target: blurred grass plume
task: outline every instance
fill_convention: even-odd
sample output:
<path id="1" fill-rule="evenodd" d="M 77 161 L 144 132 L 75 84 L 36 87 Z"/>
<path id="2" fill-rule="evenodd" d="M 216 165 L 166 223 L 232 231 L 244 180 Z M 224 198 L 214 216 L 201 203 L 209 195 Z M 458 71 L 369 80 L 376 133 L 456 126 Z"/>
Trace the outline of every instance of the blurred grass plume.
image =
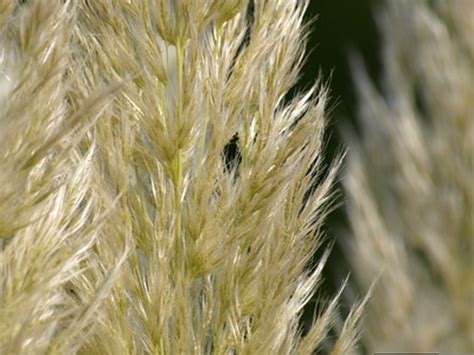
<path id="1" fill-rule="evenodd" d="M 383 48 L 382 59 L 383 71 L 380 91 L 368 77 L 358 59 L 353 59 L 354 79 L 359 95 L 360 138 L 351 137 L 348 144 L 352 147 L 345 182 L 348 199 L 348 213 L 351 224 L 350 247 L 347 252 L 360 286 L 367 288 L 378 274 L 379 278 L 366 311 L 363 341 L 369 351 L 455 352 L 474 353 L 474 38 L 474 2 L 469 0 L 423 1 L 396 0 L 388 1 L 377 17 L 381 26 Z"/>

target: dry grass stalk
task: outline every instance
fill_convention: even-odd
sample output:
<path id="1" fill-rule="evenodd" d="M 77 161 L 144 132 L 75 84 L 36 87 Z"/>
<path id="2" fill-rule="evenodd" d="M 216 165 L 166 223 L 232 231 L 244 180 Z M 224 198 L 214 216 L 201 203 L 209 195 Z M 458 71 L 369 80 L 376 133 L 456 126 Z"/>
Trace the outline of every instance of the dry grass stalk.
<path id="1" fill-rule="evenodd" d="M 355 79 L 360 95 L 362 141 L 352 141 L 354 148 L 351 155 L 346 184 L 350 199 L 349 213 L 355 240 L 350 256 L 360 282 L 366 288 L 378 273 L 382 272 L 370 303 L 364 341 L 370 351 L 445 351 L 474 352 L 474 346 L 474 108 L 474 2 L 468 0 L 436 1 L 389 1 L 380 17 L 384 44 L 383 60 L 384 68 L 383 94 L 379 92 L 357 64 Z"/>
<path id="2" fill-rule="evenodd" d="M 320 243 L 320 229 L 331 202 L 331 186 L 339 164 L 338 160 L 320 185 L 308 194 L 320 169 L 327 91 L 320 85 L 288 102 L 284 96 L 296 81 L 302 59 L 306 30 L 302 19 L 307 0 L 254 0 L 253 11 L 246 0 L 71 1 L 33 0 L 21 5 L 15 0 L 0 1 L 1 48 L 0 169 L 0 350 L 5 354 L 77 353 L 92 354 L 152 353 L 157 354 L 308 354 L 320 347 L 335 316 L 335 301 L 316 320 L 308 335 L 301 337 L 298 321 L 302 308 L 317 288 L 326 255 L 315 270 L 307 270 L 308 263 Z M 354 326 L 361 312 L 355 311 L 332 353 L 346 353 L 355 340 Z M 242 161 L 225 165 L 224 148 L 236 134 Z"/>

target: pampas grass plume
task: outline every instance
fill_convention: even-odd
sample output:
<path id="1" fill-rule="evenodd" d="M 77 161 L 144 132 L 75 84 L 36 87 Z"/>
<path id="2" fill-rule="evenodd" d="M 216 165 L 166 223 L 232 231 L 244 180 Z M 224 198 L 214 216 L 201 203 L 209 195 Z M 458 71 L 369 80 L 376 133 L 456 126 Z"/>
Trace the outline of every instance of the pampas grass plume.
<path id="1" fill-rule="evenodd" d="M 5 354 L 207 354 L 309 354 L 321 347 L 335 318 L 337 299 L 332 300 L 304 337 L 298 323 L 302 309 L 316 290 L 327 253 L 312 270 L 309 261 L 321 244 L 320 228 L 332 202 L 330 191 L 341 160 L 337 160 L 315 188 L 314 177 L 321 175 L 321 153 L 326 117 L 327 90 L 320 84 L 290 100 L 284 98 L 296 81 L 303 58 L 306 33 L 303 16 L 307 1 L 260 0 L 249 3 L 244 0 L 73 1 L 37 0 L 22 2 L 4 0 L 0 1 L 0 353 Z M 345 353 L 353 345 L 359 312 L 354 311 L 332 353 Z M 240 160 L 226 161 L 225 148 L 234 137 L 237 141 Z"/>

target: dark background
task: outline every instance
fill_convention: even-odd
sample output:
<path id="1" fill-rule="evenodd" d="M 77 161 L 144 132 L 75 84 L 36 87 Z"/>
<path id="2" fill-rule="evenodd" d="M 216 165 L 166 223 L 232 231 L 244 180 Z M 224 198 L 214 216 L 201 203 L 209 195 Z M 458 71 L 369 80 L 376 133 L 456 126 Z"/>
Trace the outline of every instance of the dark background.
<path id="1" fill-rule="evenodd" d="M 308 21 L 312 21 L 311 32 L 309 39 L 307 60 L 299 84 L 301 88 L 309 87 L 321 73 L 330 85 L 332 94 L 332 106 L 334 110 L 331 120 L 342 119 L 352 119 L 355 112 L 355 106 L 353 88 L 349 67 L 349 55 L 352 51 L 362 55 L 370 75 L 376 77 L 380 71 L 379 56 L 379 34 L 374 19 L 374 15 L 377 9 L 383 4 L 382 0 L 311 0 L 306 16 Z"/>
<path id="2" fill-rule="evenodd" d="M 303 69 L 302 75 L 296 89 L 300 91 L 309 88 L 320 75 L 330 87 L 331 97 L 329 105 L 330 120 L 327 135 L 326 164 L 328 165 L 342 149 L 347 148 L 344 143 L 339 132 L 342 127 L 350 127 L 357 129 L 356 117 L 357 111 L 356 98 L 349 65 L 349 57 L 351 53 L 357 53 L 362 56 L 369 74 L 377 81 L 380 70 L 380 45 L 379 32 L 375 22 L 375 14 L 382 4 L 383 0 L 311 0 L 307 15 L 307 20 L 312 21 L 311 34 L 309 38 L 307 59 Z M 350 270 L 347 262 L 347 258 L 342 251 L 342 244 L 347 236 L 348 223 L 344 211 L 344 203 L 345 197 L 342 191 L 342 185 L 338 183 L 340 207 L 330 214 L 324 231 L 327 244 L 334 243 L 332 253 L 325 268 L 322 288 L 315 299 L 306 307 L 302 320 L 304 332 L 310 326 L 314 313 L 324 309 L 326 300 L 336 293 Z M 351 302 L 342 302 L 340 309 L 342 316 L 346 315 L 350 309 Z M 363 293 L 354 284 L 350 287 L 359 297 L 363 297 Z M 320 255 L 315 255 L 316 263 Z"/>

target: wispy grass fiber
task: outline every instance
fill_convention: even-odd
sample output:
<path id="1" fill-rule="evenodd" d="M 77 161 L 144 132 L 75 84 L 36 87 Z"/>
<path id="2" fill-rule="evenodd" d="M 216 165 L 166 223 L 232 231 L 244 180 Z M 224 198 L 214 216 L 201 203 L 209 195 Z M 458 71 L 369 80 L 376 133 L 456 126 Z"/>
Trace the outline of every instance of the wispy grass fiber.
<path id="1" fill-rule="evenodd" d="M 320 84 L 288 101 L 286 95 L 296 82 L 303 58 L 306 30 L 302 17 L 308 1 L 284 0 L 213 0 L 140 1 L 34 0 L 23 2 L 4 0 L 0 1 L 0 350 L 1 354 L 310 354 L 322 345 L 335 318 L 337 297 L 314 320 L 314 325 L 304 337 L 298 323 L 302 309 L 316 290 L 328 252 L 313 270 L 308 263 L 321 244 L 321 227 L 332 202 L 331 187 L 341 160 L 336 160 L 326 176 L 321 177 L 322 146 L 326 117 L 327 90 Z M 356 322 L 361 313 L 359 308 L 350 316 L 340 339 L 335 341 L 333 354 L 346 354 L 356 340 Z M 232 139 L 237 140 L 238 157 L 226 162 L 225 149 Z M 316 177 L 323 181 L 315 187 Z"/>

